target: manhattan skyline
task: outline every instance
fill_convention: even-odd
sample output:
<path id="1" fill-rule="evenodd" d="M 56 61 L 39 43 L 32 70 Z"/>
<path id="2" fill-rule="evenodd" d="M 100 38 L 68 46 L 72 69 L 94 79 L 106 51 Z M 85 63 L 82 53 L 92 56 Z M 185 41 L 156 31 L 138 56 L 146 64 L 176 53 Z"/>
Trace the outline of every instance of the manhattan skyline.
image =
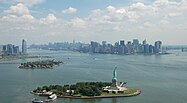
<path id="1" fill-rule="evenodd" d="M 46 0 L 4 0 L 0 0 L 0 44 L 4 44 L 11 43 L 16 45 L 20 44 L 16 41 L 20 41 L 22 39 L 26 39 L 29 45 L 34 43 L 37 44 L 44 44 L 50 42 L 57 42 L 66 41 L 70 42 L 73 40 L 89 43 L 91 41 L 101 41 L 105 40 L 111 43 L 113 43 L 118 40 L 123 40 L 127 41 L 136 38 L 142 40 L 146 39 L 149 43 L 154 43 L 155 40 L 159 40 L 164 41 L 164 45 L 186 45 L 187 23 L 187 1 L 185 0 L 128 0 L 124 1 L 118 0 L 75 0 L 52 0 L 54 1 Z"/>

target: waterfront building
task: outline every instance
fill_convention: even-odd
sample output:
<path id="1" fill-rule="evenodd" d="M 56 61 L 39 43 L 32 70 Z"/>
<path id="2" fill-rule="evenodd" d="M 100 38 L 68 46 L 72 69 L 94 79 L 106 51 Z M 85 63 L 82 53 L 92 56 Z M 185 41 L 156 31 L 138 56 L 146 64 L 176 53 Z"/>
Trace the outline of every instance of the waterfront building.
<path id="1" fill-rule="evenodd" d="M 121 55 L 125 54 L 125 46 L 120 45 L 119 47 L 118 54 L 122 54 Z"/>
<path id="2" fill-rule="evenodd" d="M 0 59 L 4 57 L 2 57 L 2 52 L 0 52 Z"/>
<path id="3" fill-rule="evenodd" d="M 143 49 L 142 44 L 139 44 L 137 48 L 138 48 L 137 51 L 137 53 L 143 53 Z"/>
<path id="4" fill-rule="evenodd" d="M 125 41 L 124 40 L 120 40 L 120 46 L 125 46 Z"/>
<path id="5" fill-rule="evenodd" d="M 126 45 L 126 52 L 124 53 L 130 54 L 134 52 L 131 42 L 132 41 L 128 41 Z"/>
<path id="6" fill-rule="evenodd" d="M 150 54 L 154 53 L 154 47 L 151 45 L 149 45 L 149 53 L 152 53 Z"/>
<path id="7" fill-rule="evenodd" d="M 117 67 L 116 66 L 113 72 L 112 85 L 111 86 L 107 86 L 103 88 L 104 93 L 105 92 L 112 93 L 123 93 L 128 90 L 127 89 L 127 88 L 123 86 L 125 83 L 126 82 L 121 82 L 120 86 L 119 84 L 118 86 L 117 76 L 117 72 L 116 71 Z"/>
<path id="8" fill-rule="evenodd" d="M 107 53 L 109 48 L 108 47 L 107 42 L 106 41 L 102 41 L 101 52 L 103 53 Z"/>
<path id="9" fill-rule="evenodd" d="M 131 41 L 127 41 L 127 44 L 130 45 L 131 45 Z"/>
<path id="10" fill-rule="evenodd" d="M 5 55 L 7 51 L 7 45 L 3 45 L 2 55 Z"/>
<path id="11" fill-rule="evenodd" d="M 8 55 L 12 55 L 13 53 L 13 45 L 12 44 L 8 44 L 7 47 L 6 55 L 7 54 Z"/>
<path id="12" fill-rule="evenodd" d="M 119 53 L 119 42 L 116 42 L 114 45 L 114 51 L 112 51 L 116 54 Z"/>
<path id="13" fill-rule="evenodd" d="M 138 39 L 133 39 L 133 45 L 139 45 L 139 43 Z"/>
<path id="14" fill-rule="evenodd" d="M 6 44 L 8 45 L 3 45 L 2 55 L 4 56 L 17 55 L 19 54 L 19 46 L 17 46 L 10 44 Z"/>
<path id="15" fill-rule="evenodd" d="M 81 44 L 81 46 L 79 48 L 79 52 L 81 52 L 85 53 L 89 52 L 89 44 Z"/>
<path id="16" fill-rule="evenodd" d="M 120 40 L 119 49 L 118 47 L 119 51 L 118 49 L 118 54 L 122 54 L 120 55 L 125 54 L 125 41 L 124 40 Z"/>
<path id="17" fill-rule="evenodd" d="M 101 47 L 99 43 L 97 42 L 95 42 L 91 41 L 90 50 L 91 53 L 99 53 L 101 49 Z"/>
<path id="18" fill-rule="evenodd" d="M 149 53 L 149 44 L 145 44 L 144 47 L 144 53 Z"/>
<path id="19" fill-rule="evenodd" d="M 133 44 L 132 42 L 133 49 L 133 53 L 137 53 L 140 52 L 139 47 L 140 44 L 139 43 L 138 39 L 133 39 Z"/>
<path id="20" fill-rule="evenodd" d="M 143 53 L 146 53 L 146 45 L 142 45 Z"/>
<path id="21" fill-rule="evenodd" d="M 161 41 L 157 41 L 155 42 L 154 51 L 156 53 L 160 53 L 162 50 L 162 42 Z"/>
<path id="22" fill-rule="evenodd" d="M 143 42 L 143 45 L 145 45 L 147 44 L 146 40 L 147 39 L 143 40 L 142 44 Z"/>
<path id="23" fill-rule="evenodd" d="M 26 54 L 27 52 L 27 44 L 25 40 L 23 38 L 22 43 L 22 54 Z"/>
<path id="24" fill-rule="evenodd" d="M 2 51 L 0 52 L 2 52 L 2 56 L 4 57 L 9 56 L 17 56 L 21 54 L 26 54 L 27 50 L 26 42 L 24 39 L 22 42 L 22 53 L 20 52 L 19 47 L 20 46 L 16 46 L 12 44 L 3 45 L 2 47 Z"/>
<path id="25" fill-rule="evenodd" d="M 106 47 L 107 42 L 106 41 L 102 41 L 102 46 Z"/>
<path id="26" fill-rule="evenodd" d="M 95 42 L 91 41 L 90 46 L 90 52 L 93 53 L 94 53 L 96 47 Z"/>
<path id="27" fill-rule="evenodd" d="M 143 45 L 143 53 L 148 53 L 149 51 L 149 46 L 146 41 L 146 40 L 147 39 L 143 40 L 142 45 L 143 43 L 142 47 Z"/>
<path id="28" fill-rule="evenodd" d="M 19 46 L 13 46 L 13 53 L 15 54 L 19 54 Z"/>
<path id="29" fill-rule="evenodd" d="M 6 51 L 7 49 L 7 45 L 3 45 L 3 51 Z"/>

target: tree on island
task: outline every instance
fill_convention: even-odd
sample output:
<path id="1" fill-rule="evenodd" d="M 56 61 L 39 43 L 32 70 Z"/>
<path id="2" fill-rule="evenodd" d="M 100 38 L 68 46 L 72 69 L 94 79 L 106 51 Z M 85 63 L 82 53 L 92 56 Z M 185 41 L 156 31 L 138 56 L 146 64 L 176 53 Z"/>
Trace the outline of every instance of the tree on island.
<path id="1" fill-rule="evenodd" d="M 37 93 L 38 92 L 42 92 L 43 90 L 55 92 L 53 93 L 60 95 L 76 95 L 79 94 L 83 96 L 100 96 L 102 94 L 103 88 L 103 87 L 108 86 L 109 86 L 113 83 L 107 82 L 78 82 L 78 83 L 71 85 L 63 85 L 65 86 L 58 85 L 54 85 L 39 87 L 35 90 L 33 92 Z M 71 93 L 71 90 L 74 90 L 74 94 Z M 68 90 L 70 90 L 70 93 L 68 94 L 67 91 Z"/>

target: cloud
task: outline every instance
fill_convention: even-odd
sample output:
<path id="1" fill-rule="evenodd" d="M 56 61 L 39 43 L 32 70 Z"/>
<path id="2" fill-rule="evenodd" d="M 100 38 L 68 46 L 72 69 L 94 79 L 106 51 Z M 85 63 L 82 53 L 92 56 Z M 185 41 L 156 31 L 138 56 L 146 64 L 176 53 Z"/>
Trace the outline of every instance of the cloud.
<path id="1" fill-rule="evenodd" d="M 146 27 L 151 27 L 153 25 L 149 22 L 145 22 L 143 25 Z"/>
<path id="2" fill-rule="evenodd" d="M 15 22 L 19 21 L 20 22 L 31 22 L 35 21 L 35 19 L 30 13 L 29 9 L 24 4 L 20 3 L 18 3 L 18 4 L 14 6 L 9 6 L 11 7 L 7 10 L 4 10 L 4 13 L 7 14 L 3 16 L 2 19 L 8 21 Z"/>
<path id="3" fill-rule="evenodd" d="M 54 14 L 48 14 L 46 18 L 41 18 L 40 21 L 41 24 L 51 24 L 56 22 L 57 20 L 57 19 Z"/>
<path id="4" fill-rule="evenodd" d="M 112 6 L 108 6 L 106 9 L 108 14 L 112 17 L 110 18 L 113 18 L 114 21 L 118 20 L 116 21 L 128 20 L 129 18 L 130 21 L 134 21 L 135 20 L 136 21 L 139 17 L 139 15 L 137 15 L 137 12 L 130 10 L 128 9 L 130 8 L 124 7 L 117 8 Z"/>
<path id="5" fill-rule="evenodd" d="M 31 6 L 36 5 L 44 2 L 47 0 L 0 0 L 0 3 L 12 5 L 13 4 L 21 3 L 29 7 L 33 7 Z"/>
<path id="6" fill-rule="evenodd" d="M 187 9 L 187 0 L 182 0 L 177 8 L 178 10 L 179 11 L 185 13 L 186 13 Z"/>
<path id="7" fill-rule="evenodd" d="M 12 0 L 15 2 L 20 3 L 20 2 L 28 6 L 32 6 L 38 4 L 39 4 L 45 1 L 46 0 Z"/>
<path id="8" fill-rule="evenodd" d="M 154 0 L 156 1 L 152 4 L 156 6 L 168 5 L 169 3 L 169 1 L 167 0 Z"/>
<path id="9" fill-rule="evenodd" d="M 116 12 L 116 8 L 112 6 L 107 6 L 109 7 L 106 7 L 107 12 L 112 14 Z"/>
<path id="10" fill-rule="evenodd" d="M 169 17 L 173 17 L 182 15 L 182 13 L 180 12 L 172 12 L 168 14 Z"/>
<path id="11" fill-rule="evenodd" d="M 12 21 L 17 20 L 18 16 L 14 15 L 6 15 L 8 16 L 4 16 L 3 15 L 2 20 L 8 21 Z"/>
<path id="12" fill-rule="evenodd" d="M 84 28 L 86 27 L 86 21 L 85 21 L 82 19 L 77 17 L 73 19 L 70 21 L 70 23 L 73 27 Z"/>
<path id="13" fill-rule="evenodd" d="M 147 7 L 143 4 L 145 3 L 138 2 L 136 3 L 135 3 L 131 5 L 130 4 L 130 9 L 140 10 L 143 9 L 147 9 Z"/>
<path id="14" fill-rule="evenodd" d="M 165 25 L 170 23 L 170 22 L 166 20 L 162 20 L 161 19 L 160 24 Z"/>
<path id="15" fill-rule="evenodd" d="M 72 7 L 69 7 L 69 8 L 62 11 L 62 13 L 67 14 L 72 14 L 77 12 L 77 9 Z"/>
<path id="16" fill-rule="evenodd" d="M 12 14 L 4 16 L 3 15 L 2 20 L 6 21 L 15 22 L 34 22 L 35 20 L 35 18 L 31 15 L 23 15 L 21 16 L 11 15 Z"/>
<path id="17" fill-rule="evenodd" d="M 21 3 L 16 4 L 18 5 L 12 6 L 7 10 L 4 11 L 5 13 L 19 15 L 26 15 L 30 14 L 30 12 L 28 8 L 23 4 Z"/>
<path id="18" fill-rule="evenodd" d="M 97 17 L 95 16 L 99 16 L 103 13 L 101 9 L 96 9 L 91 11 L 91 15 Z"/>

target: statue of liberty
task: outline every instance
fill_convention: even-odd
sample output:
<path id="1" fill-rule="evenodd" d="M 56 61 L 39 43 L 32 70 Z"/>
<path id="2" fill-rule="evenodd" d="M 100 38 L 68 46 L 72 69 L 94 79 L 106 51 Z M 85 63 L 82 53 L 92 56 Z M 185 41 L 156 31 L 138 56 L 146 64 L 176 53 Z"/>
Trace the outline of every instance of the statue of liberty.
<path id="1" fill-rule="evenodd" d="M 118 86 L 117 83 L 117 75 L 116 71 L 117 67 L 115 67 L 113 73 L 112 83 L 112 87 L 117 87 Z"/>
<path id="2" fill-rule="evenodd" d="M 113 72 L 113 80 L 114 78 L 117 82 L 117 75 L 116 71 L 117 67 L 116 66 Z"/>

